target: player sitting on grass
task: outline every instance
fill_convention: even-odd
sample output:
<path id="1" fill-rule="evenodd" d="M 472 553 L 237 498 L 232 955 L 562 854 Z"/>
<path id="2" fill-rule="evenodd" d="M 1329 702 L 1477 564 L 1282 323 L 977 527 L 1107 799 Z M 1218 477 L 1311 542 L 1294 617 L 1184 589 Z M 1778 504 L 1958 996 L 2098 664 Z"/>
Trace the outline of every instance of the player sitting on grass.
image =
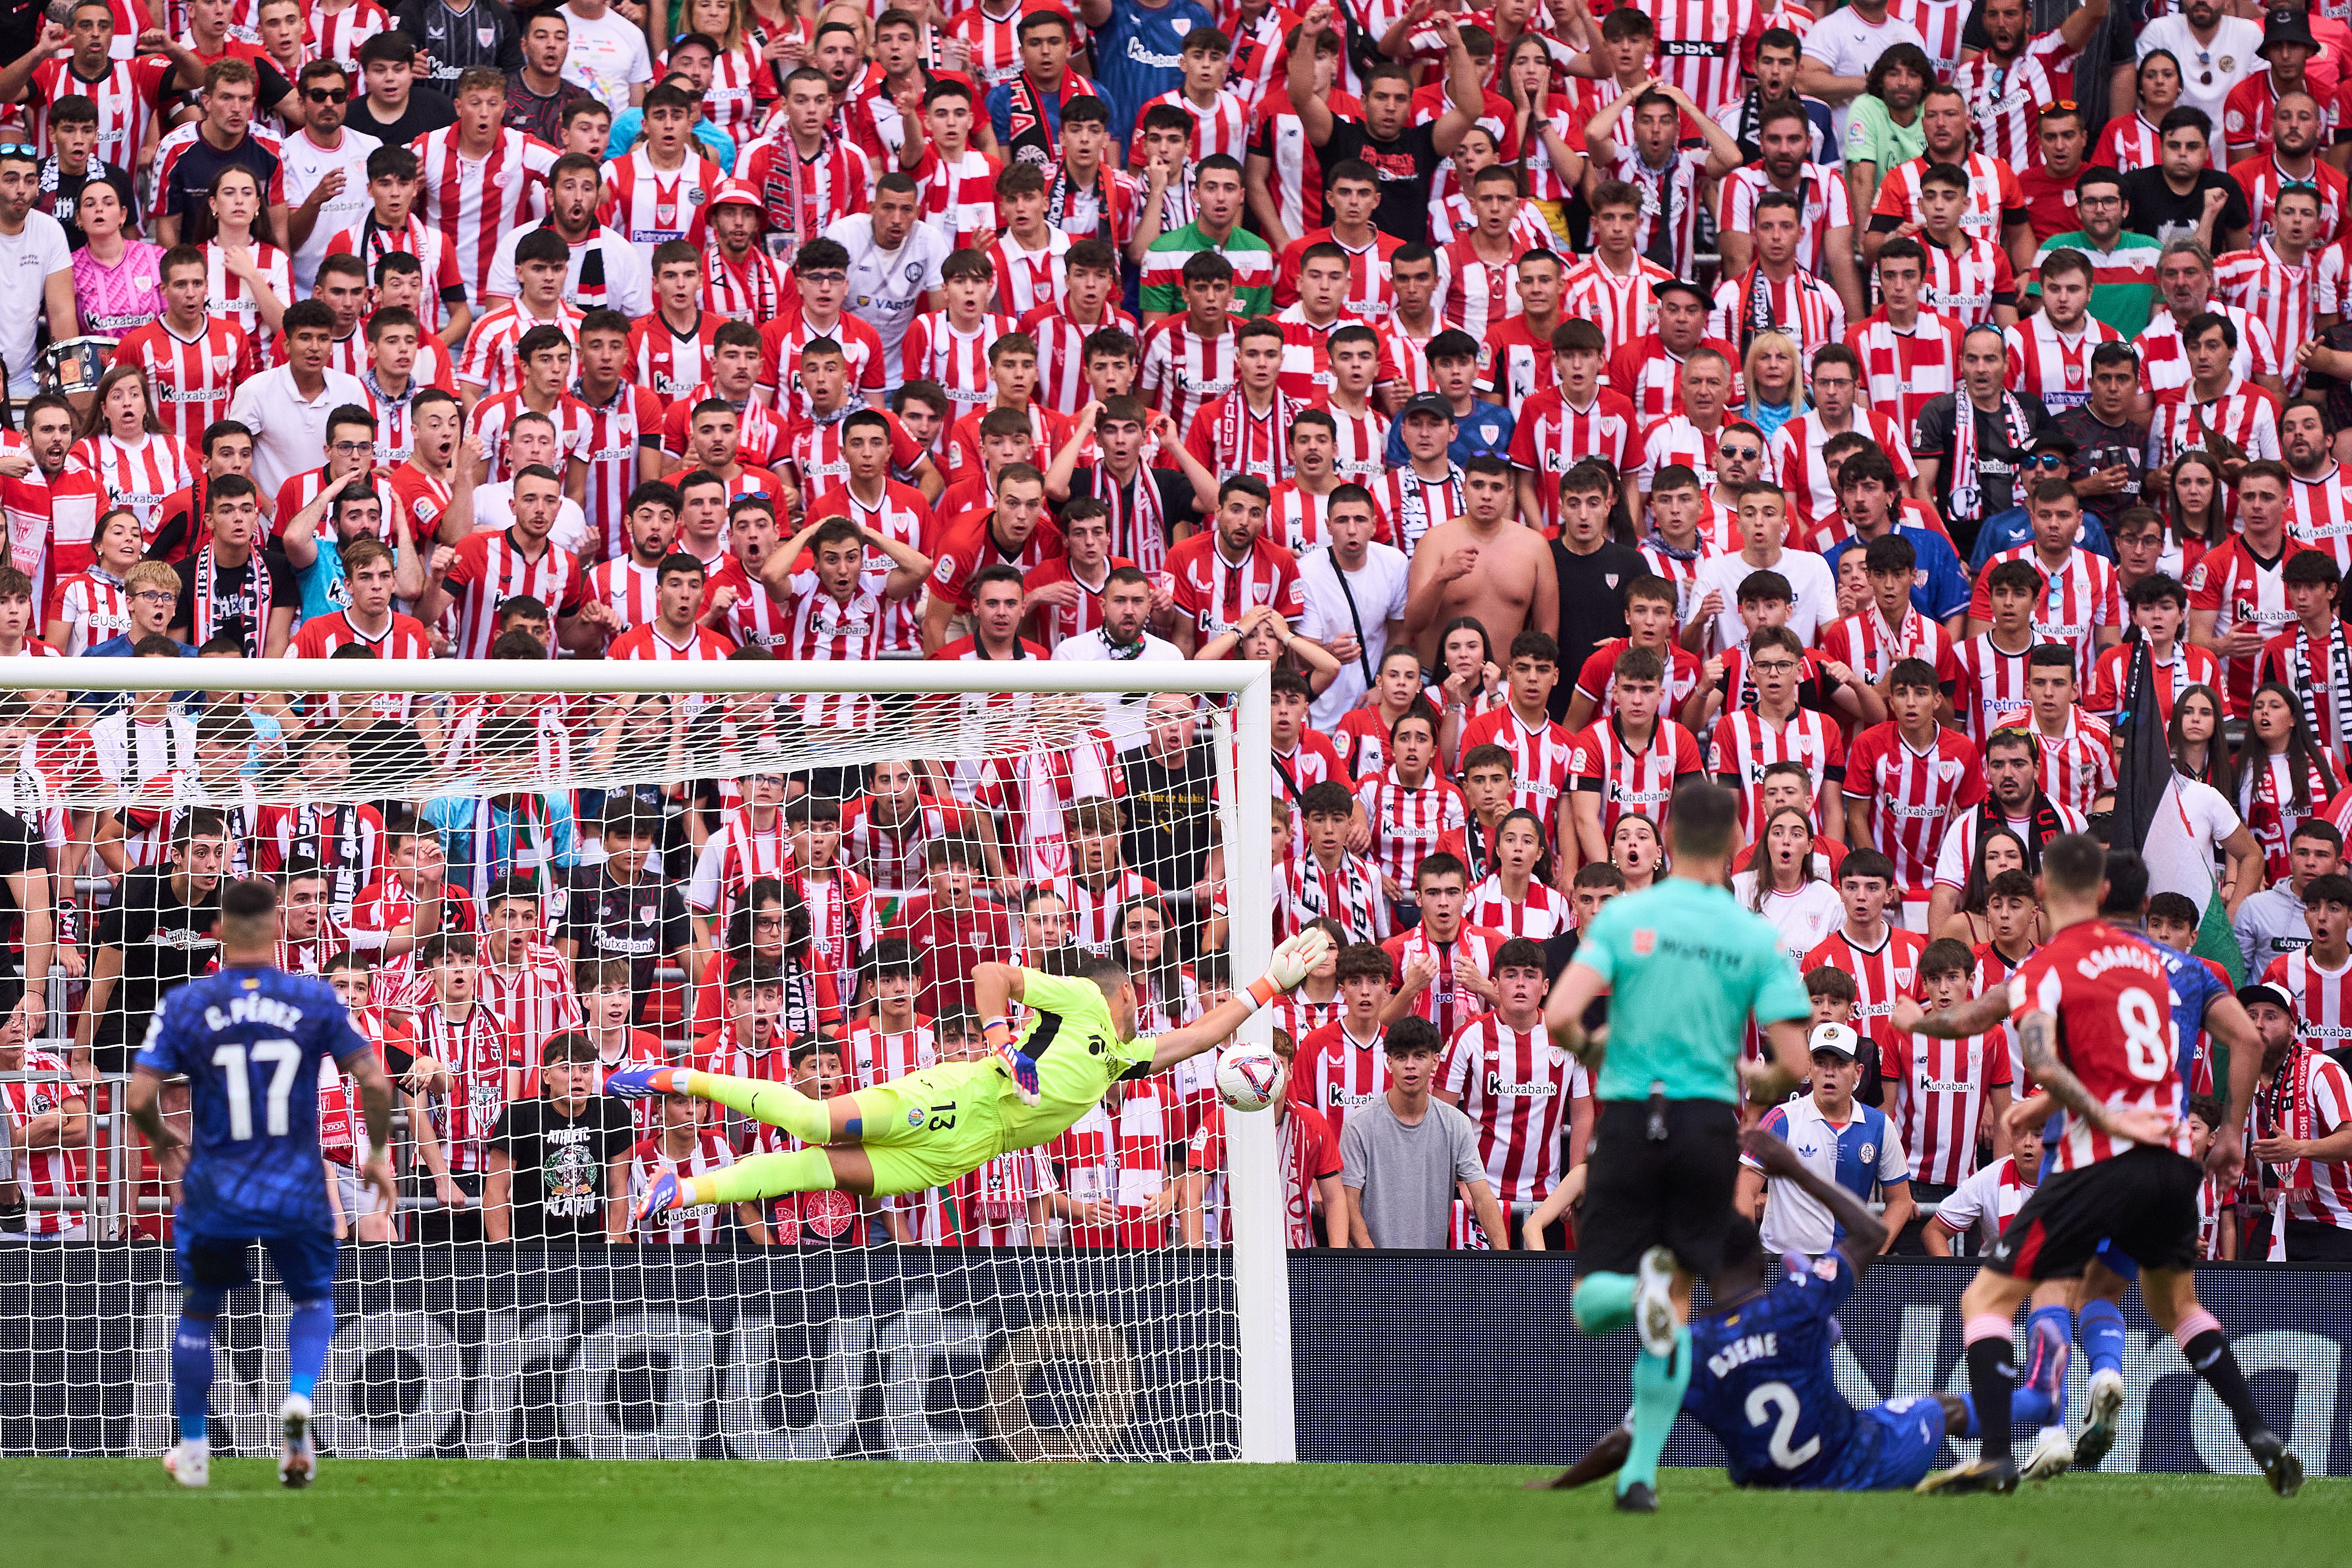
<path id="1" fill-rule="evenodd" d="M 1802 1272 L 1787 1272 L 1779 1255 L 1766 1252 L 1753 1221 L 1738 1216 L 1726 1237 L 1721 1268 L 1712 1278 L 1714 1308 L 1690 1321 L 1693 1372 L 1682 1405 L 1723 1444 L 1731 1479 L 1739 1486 L 1853 1491 L 1911 1488 L 1927 1474 L 1945 1438 L 1978 1436 L 1974 1402 L 1964 1395 L 1902 1396 L 1857 1411 L 1836 1387 L 1832 1352 L 1838 1340 L 1833 1316 L 1880 1253 L 1887 1230 L 1855 1194 L 1811 1172 L 1788 1142 L 1759 1127 L 1746 1134 L 1746 1151 L 1769 1177 L 1793 1184 L 1830 1210 L 1842 1230 L 1837 1247 Z M 2010 1395 L 2012 1424 L 2038 1425 L 2051 1417 L 2053 1391 L 2063 1384 L 2070 1347 L 2063 1331 L 2036 1334 L 2027 1380 Z M 1532 1489 L 1577 1487 L 1617 1471 L 1633 1447 L 1631 1415 L 1568 1470 Z"/>
<path id="2" fill-rule="evenodd" d="M 631 1099 L 667 1091 L 713 1100 L 820 1147 L 754 1156 L 711 1175 L 683 1178 L 667 1173 L 652 1184 L 640 1205 L 638 1218 L 703 1204 L 748 1202 L 793 1192 L 834 1190 L 889 1196 L 948 1186 L 999 1155 L 1049 1143 L 1095 1107 L 1119 1079 L 1160 1073 L 1224 1041 L 1260 1007 L 1298 984 L 1329 950 L 1329 936 L 1312 927 L 1277 947 L 1267 973 L 1188 1027 L 1139 1040 L 1136 1035 L 1137 991 L 1126 968 L 1113 958 L 1089 957 L 1071 978 L 1000 963 L 979 963 L 971 977 L 991 1056 L 976 1061 L 946 1063 L 839 1098 L 813 1100 L 788 1084 L 670 1068 L 620 1070 L 607 1079 L 606 1092 Z M 1017 1000 L 1032 1016 L 1016 1041 L 1008 1013 Z"/>

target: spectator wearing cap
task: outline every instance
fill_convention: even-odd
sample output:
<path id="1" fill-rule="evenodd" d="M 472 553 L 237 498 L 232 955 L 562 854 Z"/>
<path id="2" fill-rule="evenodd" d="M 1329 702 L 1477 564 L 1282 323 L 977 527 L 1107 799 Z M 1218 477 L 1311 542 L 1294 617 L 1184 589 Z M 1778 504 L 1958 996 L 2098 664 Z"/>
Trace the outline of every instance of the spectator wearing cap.
<path id="1" fill-rule="evenodd" d="M 1456 328 L 1433 334 L 1425 346 L 1423 356 L 1429 368 L 1432 390 L 1416 395 L 1406 405 L 1405 415 L 1421 406 L 1441 406 L 1453 424 L 1446 456 L 1457 466 L 1479 456 L 1509 457 L 1516 423 L 1508 407 L 1475 397 L 1481 348 L 1477 339 Z M 1412 456 L 1403 432 L 1404 414 L 1391 426 L 1383 457 L 1391 470 L 1405 465 Z"/>
<path id="2" fill-rule="evenodd" d="M 2309 946 L 2312 935 L 2306 918 L 2306 892 L 2315 879 L 2342 871 L 2342 835 L 2331 823 L 2314 816 L 2297 824 L 2288 838 L 2288 878 L 2244 899 L 2231 921 L 2247 973 L 2263 976 L 2273 960 Z"/>
<path id="3" fill-rule="evenodd" d="M 1883 1110 L 1856 1103 L 1855 1089 L 1863 1072 L 1860 1037 L 1850 1026 L 1832 1023 L 1815 1026 L 1810 1039 L 1812 1068 L 1810 1092 L 1766 1112 L 1759 1126 L 1787 1142 L 1814 1173 L 1868 1201 L 1875 1189 L 1885 1195 L 1885 1249 L 1893 1246 L 1916 1214 L 1910 1190 L 1907 1156 L 1891 1121 Z M 1816 1257 L 1832 1250 L 1843 1235 L 1827 1207 L 1792 1185 L 1769 1184 L 1757 1162 L 1743 1152 L 1736 1202 L 1740 1211 L 1759 1218 L 1766 1248 Z"/>
<path id="4" fill-rule="evenodd" d="M 708 234 L 700 302 L 705 311 L 723 318 L 759 325 L 781 319 L 798 300 L 781 266 L 761 244 L 766 214 L 759 193 L 745 181 L 730 179 L 720 183 L 710 195 L 706 219 Z"/>
<path id="5" fill-rule="evenodd" d="M 2256 51 L 2263 68 L 2251 70 L 2231 88 L 2212 132 L 2219 146 L 2212 151 L 2212 162 L 2233 163 L 2272 153 L 2274 143 L 2273 116 L 2280 100 L 2296 92 L 2311 97 L 2316 109 L 2322 87 L 2306 77 L 2307 67 L 2322 49 L 2303 7 L 2277 4 L 2267 8 L 2263 16 L 2263 40 Z M 2293 154 L 2307 158 L 2312 150 L 2308 144 L 2293 150 Z M 2328 100 L 2334 99 L 2331 75 Z M 2282 157 L 2282 174 L 2289 159 Z"/>
<path id="6" fill-rule="evenodd" d="M 2237 996 L 2252 1020 L 2263 1052 L 2253 1109 L 2252 1173 L 2266 1211 L 2256 1243 L 2269 1260 L 2352 1262 L 2352 1074 L 2298 1034 L 2297 1006 L 2283 986 L 2267 982 L 2242 988 Z"/>
<path id="7" fill-rule="evenodd" d="M 2210 127 L 2221 125 L 2228 99 L 2236 86 L 2249 74 L 2261 69 L 2260 51 L 2265 39 L 2263 22 L 2234 13 L 2216 0 L 2206 5 L 2171 9 L 2168 14 L 2150 19 L 2138 30 L 2136 44 L 2137 59 L 2145 63 L 2154 50 L 2166 50 L 2179 64 L 2181 84 L 2175 108 L 2193 109 L 2203 114 Z"/>
<path id="8" fill-rule="evenodd" d="M 1408 1016 L 1390 1027 L 1383 1042 L 1389 1081 L 1385 1093 L 1355 1110 L 1346 1120 L 1340 1135 L 1341 1186 L 1346 1199 L 1351 1247 L 1440 1250 L 1447 1242 L 1457 1188 L 1464 1190 L 1492 1249 L 1508 1247 L 1507 1224 L 1489 1185 L 1474 1123 L 1461 1110 L 1431 1097 L 1444 1047 L 1437 1029 L 1429 1020 Z"/>

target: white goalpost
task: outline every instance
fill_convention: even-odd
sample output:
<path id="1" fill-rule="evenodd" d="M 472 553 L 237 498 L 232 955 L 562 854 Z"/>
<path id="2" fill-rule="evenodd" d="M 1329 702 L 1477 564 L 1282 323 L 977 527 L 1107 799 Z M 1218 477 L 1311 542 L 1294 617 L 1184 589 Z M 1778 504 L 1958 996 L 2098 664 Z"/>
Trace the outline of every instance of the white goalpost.
<path id="1" fill-rule="evenodd" d="M 347 1228 L 318 1429 L 326 1457 L 1087 1458 L 1286 1462 L 1296 1459 L 1287 1258 L 1293 1201 L 1273 1115 L 1227 1111 L 1213 1098 L 1214 1056 L 1129 1085 L 1052 1145 L 993 1161 L 957 1187 L 896 1200 L 762 1201 L 639 1228 L 628 1196 L 654 1169 L 708 1170 L 783 1144 L 783 1135 L 720 1109 L 580 1098 L 572 1077 L 659 1059 L 844 1093 L 958 1054 L 970 953 L 1005 938 L 1015 953 L 1062 921 L 1069 948 L 1112 952 L 1150 980 L 1144 1029 L 1181 1026 L 1210 994 L 1264 973 L 1273 947 L 1269 667 L 1247 663 L 19 659 L 0 658 L 0 848 L 20 823 L 26 856 L 1 913 L 38 964 L 0 1028 L 0 1095 L 63 1114 L 60 1142 L 9 1152 L 1 1184 L 0 1454 L 152 1454 L 169 1442 L 168 1356 L 177 1298 L 167 1237 L 171 1185 L 121 1112 L 123 1083 L 157 997 L 205 963 L 201 910 L 208 877 L 261 875 L 280 883 L 287 967 L 319 973 L 355 1004 L 395 1070 L 399 1212 L 347 1215 L 352 1121 L 326 1114 L 321 1179 Z M 272 1452 L 286 1301 L 258 1251 L 216 1334 L 215 1452 Z M 887 1028 L 869 1005 L 891 984 L 910 985 L 920 1027 Z M 1272 1007 L 1240 1031 L 1242 1044 L 1272 1042 Z"/>

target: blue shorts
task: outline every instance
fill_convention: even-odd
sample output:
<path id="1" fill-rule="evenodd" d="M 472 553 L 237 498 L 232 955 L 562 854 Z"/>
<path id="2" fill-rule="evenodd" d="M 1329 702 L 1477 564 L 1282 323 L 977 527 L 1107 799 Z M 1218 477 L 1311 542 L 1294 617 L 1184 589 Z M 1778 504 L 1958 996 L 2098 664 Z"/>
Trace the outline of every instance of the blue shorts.
<path id="1" fill-rule="evenodd" d="M 1816 1489 L 1866 1491 L 1910 1489 L 1931 1470 L 1947 1435 L 1943 1407 L 1935 1396 L 1902 1396 L 1859 1411 L 1844 1458 L 1818 1483 Z"/>
<path id="2" fill-rule="evenodd" d="M 297 1302 L 331 1299 L 339 1245 L 331 1230 L 320 1229 L 257 1237 L 197 1236 L 184 1225 L 176 1228 L 175 1260 L 180 1284 L 188 1290 L 221 1294 L 253 1283 L 248 1263 L 250 1244 L 257 1239 L 266 1249 L 289 1299 Z"/>

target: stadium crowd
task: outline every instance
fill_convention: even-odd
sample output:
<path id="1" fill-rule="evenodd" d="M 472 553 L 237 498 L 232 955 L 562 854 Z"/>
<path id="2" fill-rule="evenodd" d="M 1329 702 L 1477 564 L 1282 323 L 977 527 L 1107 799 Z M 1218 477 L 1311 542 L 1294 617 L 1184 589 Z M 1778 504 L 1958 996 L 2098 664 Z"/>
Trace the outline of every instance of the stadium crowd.
<path id="1" fill-rule="evenodd" d="M 1886 1199 L 1894 1247 L 1969 1251 L 2023 1202 L 2039 1152 L 1997 1114 L 2023 1091 L 2004 1034 L 1951 1045 L 1895 1030 L 1895 1002 L 1980 994 L 2035 949 L 2040 847 L 2111 816 L 2138 647 L 2212 901 L 2159 895 L 2150 929 L 2231 959 L 2266 1047 L 2256 1174 L 2209 1200 L 2215 1257 L 2352 1257 L 2351 660 L 2338 596 L 2351 557 L 2351 29 L 2329 10 L 2151 0 L 1677 0 L 1450 2 L 949 0 L 918 9 L 688 0 L 649 29 L 636 0 L 512 12 L 499 0 L 76 0 L 0 37 L 0 367 L 18 405 L 0 450 L 0 653 L 214 660 L 179 693 L 23 691 L 0 699 L 0 882 L 15 939 L 0 1060 L 11 1162 L 0 1238 L 160 1233 L 160 1213 L 89 1219 L 93 1124 L 163 993 L 207 966 L 222 877 L 280 882 L 288 967 L 325 975 L 358 1012 L 404 1089 L 406 1209 L 366 1212 L 352 1107 L 331 1100 L 321 1147 L 355 1237 L 1176 1246 L 1219 1237 L 1223 1117 L 1207 1072 L 1133 1083 L 1061 1141 L 903 1202 L 819 1193 L 633 1228 L 628 1198 L 663 1169 L 698 1173 L 784 1135 L 670 1097 L 633 1111 L 596 1091 L 618 1065 L 677 1059 L 838 1093 L 980 1050 L 971 965 L 1109 949 L 1131 963 L 1152 1028 L 1195 1017 L 1231 986 L 1215 743 L 1189 697 L 1109 701 L 1075 743 L 961 763 L 810 763 L 919 712 L 887 699 L 259 698 L 231 690 L 238 658 L 1272 661 L 1276 935 L 1322 922 L 1339 951 L 1282 1009 L 1284 1168 L 1294 1245 L 1562 1245 L 1591 1113 L 1585 1077 L 1541 1030 L 1542 997 L 1599 902 L 1656 879 L 1675 784 L 1711 775 L 1741 796 L 1740 892 L 1801 958 L 1822 1026 L 1804 1100 L 1841 1177 Z M 1756 1177 L 1743 1196 L 1793 1246 L 1817 1224 Z M 568 769 L 683 782 L 533 790 Z"/>

